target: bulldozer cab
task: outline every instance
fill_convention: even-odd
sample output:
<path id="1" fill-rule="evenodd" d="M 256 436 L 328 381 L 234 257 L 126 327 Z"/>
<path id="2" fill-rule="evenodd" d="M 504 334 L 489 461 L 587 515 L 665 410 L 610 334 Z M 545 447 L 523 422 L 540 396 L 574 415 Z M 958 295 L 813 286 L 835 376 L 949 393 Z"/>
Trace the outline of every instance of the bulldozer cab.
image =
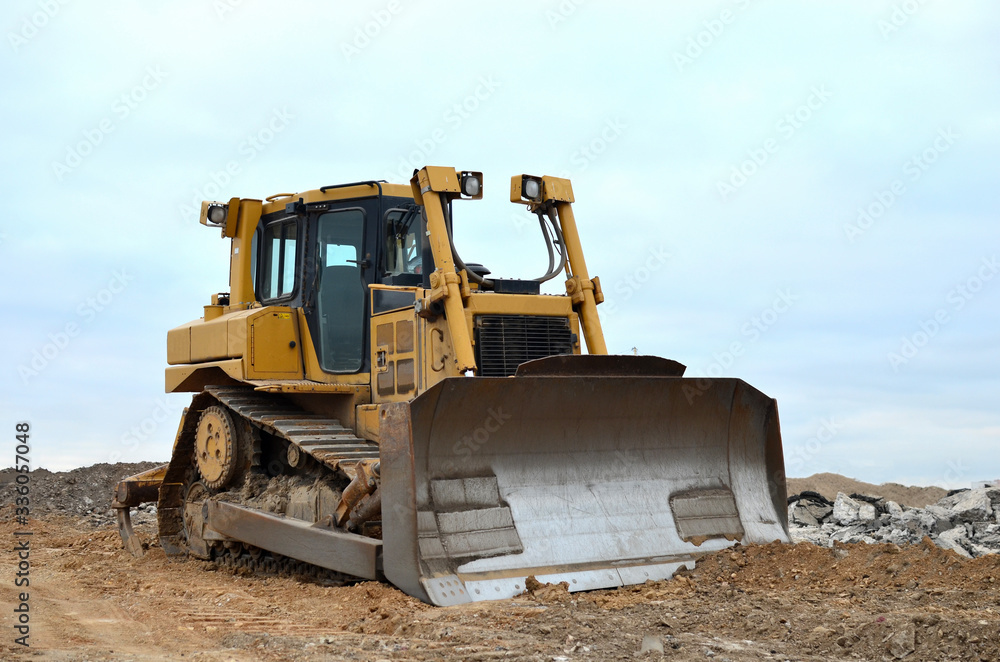
<path id="1" fill-rule="evenodd" d="M 419 210 L 411 198 L 385 195 L 377 182 L 370 182 L 372 196 L 307 204 L 303 202 L 286 203 L 285 209 L 263 216 L 254 235 L 253 277 L 257 301 L 266 306 L 281 305 L 303 310 L 322 371 L 332 374 L 366 373 L 370 368 L 370 348 L 367 331 L 371 313 L 369 290 L 372 285 L 422 286 L 426 275 L 423 241 L 424 227 Z"/>

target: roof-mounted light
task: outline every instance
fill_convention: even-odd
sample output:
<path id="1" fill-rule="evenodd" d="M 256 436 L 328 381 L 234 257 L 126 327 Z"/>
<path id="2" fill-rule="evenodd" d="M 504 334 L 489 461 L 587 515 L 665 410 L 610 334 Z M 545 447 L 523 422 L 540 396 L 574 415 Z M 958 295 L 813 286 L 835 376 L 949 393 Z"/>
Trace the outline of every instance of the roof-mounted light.
<path id="1" fill-rule="evenodd" d="M 541 181 L 534 179 L 527 179 L 524 181 L 523 192 L 523 196 L 527 199 L 535 201 L 540 201 L 541 197 Z"/>

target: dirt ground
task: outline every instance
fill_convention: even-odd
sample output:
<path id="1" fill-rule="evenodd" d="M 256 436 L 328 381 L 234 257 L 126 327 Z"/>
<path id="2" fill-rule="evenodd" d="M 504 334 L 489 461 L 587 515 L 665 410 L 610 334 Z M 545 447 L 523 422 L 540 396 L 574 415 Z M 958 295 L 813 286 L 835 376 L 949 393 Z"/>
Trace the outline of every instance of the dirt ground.
<path id="1" fill-rule="evenodd" d="M 326 587 L 293 578 L 244 576 L 197 561 L 168 561 L 156 546 L 141 560 L 123 553 L 115 528 L 79 516 L 51 515 L 28 523 L 32 533 L 30 582 L 30 650 L 12 643 L 17 590 L 13 584 L 14 562 L 3 561 L 0 579 L 0 659 L 81 660 L 537 660 L 704 660 L 742 662 L 762 660 L 1000 660 L 1000 555 L 970 561 L 927 544 L 901 549 L 890 545 L 820 548 L 807 544 L 740 547 L 703 558 L 694 572 L 672 580 L 623 589 L 571 594 L 550 585 L 517 599 L 449 608 L 431 608 L 386 585 L 370 582 L 343 587 Z M 11 542 L 17 528 L 8 509 L 0 513 L 0 537 Z M 138 527 L 145 540 L 153 540 L 152 522 Z"/>

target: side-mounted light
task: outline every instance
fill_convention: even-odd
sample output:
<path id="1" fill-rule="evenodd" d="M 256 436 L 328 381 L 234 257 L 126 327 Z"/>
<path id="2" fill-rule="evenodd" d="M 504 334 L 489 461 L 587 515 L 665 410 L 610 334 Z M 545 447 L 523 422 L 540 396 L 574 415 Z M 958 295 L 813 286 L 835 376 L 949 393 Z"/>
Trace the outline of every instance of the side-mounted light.
<path id="1" fill-rule="evenodd" d="M 213 201 L 203 201 L 201 206 L 200 223 L 206 226 L 220 228 L 223 236 L 232 238 L 235 234 L 239 214 L 240 198 L 231 198 L 228 203 Z"/>
<path id="2" fill-rule="evenodd" d="M 209 206 L 207 213 L 208 220 L 211 224 L 220 226 L 224 224 L 227 216 L 227 207 L 219 204 Z"/>
<path id="3" fill-rule="evenodd" d="M 460 177 L 460 186 L 462 194 L 467 197 L 474 199 L 481 199 L 483 188 L 483 176 L 481 172 L 463 171 Z"/>

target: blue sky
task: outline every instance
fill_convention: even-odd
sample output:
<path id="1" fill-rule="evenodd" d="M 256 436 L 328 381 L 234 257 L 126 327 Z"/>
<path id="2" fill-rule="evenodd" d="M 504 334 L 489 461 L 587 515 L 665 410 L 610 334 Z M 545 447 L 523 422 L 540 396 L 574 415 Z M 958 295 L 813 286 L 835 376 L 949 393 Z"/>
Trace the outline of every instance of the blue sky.
<path id="1" fill-rule="evenodd" d="M 609 300 L 600 308 L 610 349 L 671 357 L 689 366 L 689 375 L 739 376 L 779 401 L 789 475 L 834 471 L 866 480 L 951 485 L 1000 476 L 1000 274 L 996 153 L 1000 144 L 1000 81 L 998 73 L 1000 6 L 993 2 L 844 1 L 826 2 L 597 3 L 593 0 L 483 4 L 401 0 L 327 4 L 292 1 L 276 8 L 254 0 L 107 2 L 96 8 L 75 2 L 11 0 L 2 11 L 0 183 L 8 209 L 0 225 L 0 271 L 6 284 L 2 372 L 3 419 L 12 439 L 15 421 L 31 421 L 34 464 L 58 470 L 103 461 L 165 460 L 187 395 L 162 394 L 166 330 L 197 317 L 212 293 L 227 290 L 227 246 L 190 211 L 202 198 L 261 197 L 372 177 L 399 181 L 411 168 L 431 164 L 485 171 L 485 199 L 459 209 L 457 239 L 463 256 L 510 277 L 543 272 L 545 252 L 534 230 L 505 199 L 511 174 L 560 174 L 574 180 L 577 216 L 591 272 L 600 276 Z"/>

